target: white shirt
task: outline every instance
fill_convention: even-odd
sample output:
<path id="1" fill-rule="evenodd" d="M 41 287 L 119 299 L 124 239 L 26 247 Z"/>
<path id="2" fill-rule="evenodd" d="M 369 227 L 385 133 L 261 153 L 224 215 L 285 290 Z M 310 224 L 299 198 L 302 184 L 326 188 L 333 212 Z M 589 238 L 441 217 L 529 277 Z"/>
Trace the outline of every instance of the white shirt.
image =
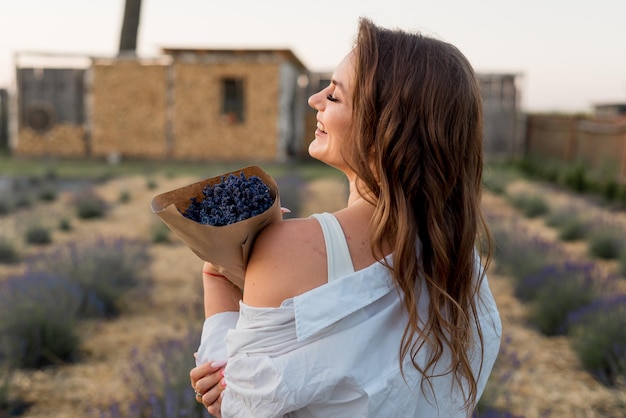
<path id="1" fill-rule="evenodd" d="M 198 357 L 198 364 L 208 361 L 227 359 L 226 376 L 227 385 L 222 403 L 222 417 L 227 418 L 318 417 L 322 418 L 341 417 L 351 418 L 364 417 L 465 417 L 460 389 L 454 385 L 451 373 L 431 378 L 432 388 L 405 357 L 403 380 L 399 365 L 399 348 L 407 318 L 388 269 L 377 262 L 364 269 L 337 277 L 331 270 L 345 271 L 345 237 L 338 243 L 332 214 L 322 214 L 326 221 L 320 220 L 327 228 L 324 232 L 327 244 L 340 248 L 329 252 L 329 283 L 287 300 L 279 308 L 259 308 L 240 303 L 240 312 L 213 315 L 205 321 Z M 477 396 L 481 395 L 498 353 L 501 334 L 501 324 L 496 305 L 485 278 L 481 284 L 478 308 L 484 343 L 481 369 L 480 347 L 475 347 L 471 355 L 473 373 L 479 374 Z M 428 315 L 428 293 L 422 290 L 418 304 L 419 315 L 423 318 Z M 433 374 L 447 370 L 450 355 L 445 351 Z M 417 355 L 418 364 L 425 365 L 430 353 L 425 346 Z M 328 231 L 328 215 L 332 217 L 329 230 L 335 230 L 335 235 Z M 426 290 L 423 280 L 416 284 Z M 477 259 L 477 270 L 481 268 Z"/>

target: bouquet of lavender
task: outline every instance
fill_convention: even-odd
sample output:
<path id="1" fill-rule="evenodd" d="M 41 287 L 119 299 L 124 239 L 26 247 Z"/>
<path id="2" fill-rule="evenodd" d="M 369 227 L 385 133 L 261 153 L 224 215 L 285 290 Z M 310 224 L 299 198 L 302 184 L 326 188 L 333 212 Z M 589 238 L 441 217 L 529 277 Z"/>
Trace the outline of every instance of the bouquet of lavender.
<path id="1" fill-rule="evenodd" d="M 214 184 L 207 184 L 203 189 L 203 197 L 199 199 L 192 197 L 191 202 L 183 214 L 186 217 L 202 224 L 217 226 L 229 225 L 263 213 L 271 207 L 274 200 L 271 195 L 269 188 L 256 174 L 247 178 L 242 170 L 238 176 L 232 173 L 221 177 L 220 183 Z"/>
<path id="2" fill-rule="evenodd" d="M 231 282 L 243 289 L 243 280 L 250 249 L 257 233 L 270 223 L 282 219 L 278 189 L 275 180 L 258 166 L 250 166 L 211 178 L 158 195 L 152 200 L 151 207 L 154 213 L 201 259 L 213 263 Z"/>

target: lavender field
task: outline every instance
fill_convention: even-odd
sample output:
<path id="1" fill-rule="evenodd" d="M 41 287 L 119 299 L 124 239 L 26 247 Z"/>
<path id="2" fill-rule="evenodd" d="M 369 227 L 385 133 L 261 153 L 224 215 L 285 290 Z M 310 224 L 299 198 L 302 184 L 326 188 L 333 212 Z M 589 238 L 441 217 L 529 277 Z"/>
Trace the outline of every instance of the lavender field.
<path id="1" fill-rule="evenodd" d="M 0 215 L 0 335 L 3 363 L 0 372 L 0 416 L 51 417 L 208 417 L 195 403 L 188 379 L 202 320 L 200 260 L 165 229 L 148 206 L 154 195 L 198 180 L 197 176 L 150 175 L 117 176 L 78 190 L 56 190 L 52 179 L 41 182 L 27 204 L 15 205 Z M 501 356 L 480 405 L 480 417 L 622 417 L 626 415 L 626 296 L 622 257 L 626 215 L 595 200 L 545 184 L 514 177 L 497 190 L 487 189 L 483 203 L 497 243 L 489 279 L 502 315 L 504 332 Z M 344 204 L 347 184 L 336 176 L 317 172 L 314 176 L 294 170 L 274 171 L 284 204 L 297 215 L 336 210 Z M 577 224 L 579 234 L 564 234 L 565 225 Z M 6 343 L 17 335 L 31 345 Z M 19 187 L 8 185 L 14 196 L 19 195 Z M 14 330 L 31 330 L 23 336 Z"/>

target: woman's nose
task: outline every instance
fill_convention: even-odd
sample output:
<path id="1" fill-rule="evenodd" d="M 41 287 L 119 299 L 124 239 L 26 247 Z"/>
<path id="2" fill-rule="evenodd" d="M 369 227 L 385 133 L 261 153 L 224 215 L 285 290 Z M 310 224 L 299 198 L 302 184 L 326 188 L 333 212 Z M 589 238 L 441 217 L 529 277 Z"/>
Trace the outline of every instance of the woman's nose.
<path id="1" fill-rule="evenodd" d="M 313 108 L 313 109 L 320 110 L 319 107 L 321 102 L 320 99 L 322 91 L 321 91 L 314 94 L 309 97 L 308 102 L 309 106 Z"/>

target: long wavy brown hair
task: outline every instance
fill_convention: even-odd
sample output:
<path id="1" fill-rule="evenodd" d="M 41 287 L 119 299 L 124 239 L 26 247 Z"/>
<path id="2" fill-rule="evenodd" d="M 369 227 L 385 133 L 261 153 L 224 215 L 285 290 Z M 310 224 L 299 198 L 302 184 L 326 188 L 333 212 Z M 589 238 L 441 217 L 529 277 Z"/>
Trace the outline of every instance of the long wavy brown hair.
<path id="1" fill-rule="evenodd" d="M 359 189 L 376 207 L 370 228 L 373 255 L 382 259 L 384 247 L 393 249 L 393 265 L 388 265 L 397 286 L 402 292 L 409 320 L 400 345 L 401 363 L 409 355 L 413 365 L 430 383 L 435 365 L 447 349 L 452 359 L 449 371 L 462 389 L 467 413 L 477 401 L 477 379 L 470 365 L 470 353 L 476 343 L 482 348 L 483 339 L 477 316 L 477 292 L 491 254 L 491 238 L 480 208 L 483 158 L 482 153 L 482 103 L 480 89 L 471 65 L 462 53 L 453 45 L 420 34 L 382 28 L 362 17 L 353 53 L 356 78 L 353 88 L 353 125 L 345 156 L 357 175 Z M 417 306 L 419 287 L 415 285 L 418 278 L 425 281 L 430 303 L 428 318 L 419 318 Z M 485 269 L 476 270 L 476 251 L 478 239 L 487 250 L 483 262 Z M 416 364 L 417 353 L 429 346 L 431 354 L 427 365 Z M 476 327 L 479 341 L 475 341 L 474 334 Z"/>

